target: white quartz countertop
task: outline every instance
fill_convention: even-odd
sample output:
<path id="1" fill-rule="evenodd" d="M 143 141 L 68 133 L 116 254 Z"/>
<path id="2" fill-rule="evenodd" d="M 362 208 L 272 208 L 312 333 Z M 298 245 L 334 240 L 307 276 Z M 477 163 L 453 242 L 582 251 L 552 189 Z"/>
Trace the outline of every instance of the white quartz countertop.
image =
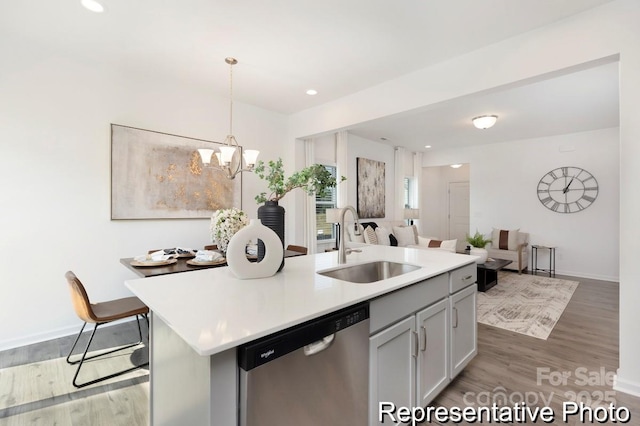
<path id="1" fill-rule="evenodd" d="M 331 312 L 359 303 L 473 262 L 477 257 L 450 253 L 442 251 L 380 246 L 362 247 L 362 252 L 347 255 L 347 265 L 338 265 L 337 251 L 333 252 L 287 258 L 284 269 L 272 277 L 262 279 L 246 280 L 237 279 L 229 267 L 212 268 L 147 278 L 133 279 L 125 282 L 126 286 L 149 307 L 151 311 L 165 322 L 201 356 L 212 355 Z M 419 265 L 420 269 L 403 275 L 369 284 L 356 284 L 322 276 L 315 272 L 378 260 L 384 260 Z"/>

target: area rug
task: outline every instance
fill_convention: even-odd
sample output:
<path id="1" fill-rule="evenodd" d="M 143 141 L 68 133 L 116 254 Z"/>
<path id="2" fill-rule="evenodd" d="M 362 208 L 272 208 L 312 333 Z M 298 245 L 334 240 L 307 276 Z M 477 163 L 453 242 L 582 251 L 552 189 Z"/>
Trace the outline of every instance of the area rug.
<path id="1" fill-rule="evenodd" d="M 484 324 L 501 328 L 533 337 L 546 340 L 556 324 L 570 300 L 579 282 L 533 275 L 500 272 L 498 278 L 498 284 L 487 291 L 478 293 L 477 304 L 477 322 Z"/>

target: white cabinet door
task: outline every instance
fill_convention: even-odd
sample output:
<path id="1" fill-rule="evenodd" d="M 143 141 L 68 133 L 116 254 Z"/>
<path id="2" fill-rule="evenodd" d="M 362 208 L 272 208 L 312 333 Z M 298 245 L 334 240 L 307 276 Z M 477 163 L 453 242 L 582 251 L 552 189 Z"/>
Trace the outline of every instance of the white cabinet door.
<path id="1" fill-rule="evenodd" d="M 448 352 L 449 344 L 449 300 L 445 299 L 417 313 L 416 317 L 419 348 L 417 366 L 417 406 L 424 407 L 432 401 L 449 383 L 449 357 Z"/>
<path id="2" fill-rule="evenodd" d="M 450 296 L 451 335 L 451 372 L 450 377 L 455 377 L 468 363 L 477 353 L 477 335 L 476 312 L 476 292 L 477 287 L 475 284 Z"/>
<path id="3" fill-rule="evenodd" d="M 415 316 L 412 315 L 404 320 L 383 330 L 370 338 L 370 348 L 369 415 L 369 425 L 383 424 L 379 420 L 379 407 L 381 402 L 392 402 L 398 407 L 413 407 L 415 400 L 415 359 L 417 347 L 417 342 L 415 330 Z M 387 417 L 384 424 L 391 424 Z"/>

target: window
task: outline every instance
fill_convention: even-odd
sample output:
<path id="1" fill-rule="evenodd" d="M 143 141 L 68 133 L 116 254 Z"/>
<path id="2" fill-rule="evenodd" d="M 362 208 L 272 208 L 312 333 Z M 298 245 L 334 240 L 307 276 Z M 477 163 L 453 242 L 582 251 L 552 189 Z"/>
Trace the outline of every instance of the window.
<path id="1" fill-rule="evenodd" d="M 317 239 L 319 241 L 336 239 L 333 223 L 326 223 L 326 210 L 329 209 L 336 208 L 336 187 L 327 190 L 323 197 L 316 195 L 316 217 Z M 337 170 L 335 166 L 324 166 L 335 178 Z"/>
<path id="2" fill-rule="evenodd" d="M 415 207 L 413 198 L 414 184 L 414 178 L 410 177 L 405 177 L 404 180 L 403 192 L 404 200 L 404 208 L 411 208 Z"/>

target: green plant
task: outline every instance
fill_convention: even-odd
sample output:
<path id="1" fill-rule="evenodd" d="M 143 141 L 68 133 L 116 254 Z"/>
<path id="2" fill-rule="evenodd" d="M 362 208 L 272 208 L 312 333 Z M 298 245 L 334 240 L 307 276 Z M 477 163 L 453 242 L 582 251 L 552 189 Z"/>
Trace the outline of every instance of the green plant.
<path id="1" fill-rule="evenodd" d="M 289 178 L 285 178 L 283 166 L 281 157 L 276 161 L 269 161 L 267 165 L 262 161 L 259 161 L 254 169 L 255 173 L 259 178 L 267 181 L 270 194 L 263 192 L 255 197 L 256 203 L 263 203 L 267 201 L 279 201 L 285 195 L 292 190 L 297 188 L 301 188 L 309 195 L 317 195 L 322 196 L 326 195 L 327 189 L 335 187 L 337 184 L 336 178 L 322 165 L 318 164 L 314 164 L 292 174 Z M 344 181 L 346 179 L 343 175 L 340 181 Z"/>
<path id="2" fill-rule="evenodd" d="M 466 241 L 472 246 L 476 248 L 484 248 L 487 244 L 491 242 L 491 240 L 489 239 L 485 239 L 484 235 L 479 233 L 477 229 L 476 232 L 472 237 L 468 233 L 466 236 Z"/>

